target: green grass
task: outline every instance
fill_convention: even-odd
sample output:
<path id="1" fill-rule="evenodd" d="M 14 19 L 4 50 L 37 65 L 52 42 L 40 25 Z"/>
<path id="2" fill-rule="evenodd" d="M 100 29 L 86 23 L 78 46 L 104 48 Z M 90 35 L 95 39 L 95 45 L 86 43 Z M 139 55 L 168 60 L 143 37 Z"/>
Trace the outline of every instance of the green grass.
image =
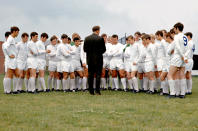
<path id="1" fill-rule="evenodd" d="M 35 94 L 37 95 L 29 94 L 7 95 L 3 94 L 3 90 L 2 83 L 3 75 L 0 75 L 1 82 L 0 97 L 0 130 L 4 130 L 17 131 L 17 130 L 40 131 L 48 130 L 53 131 L 66 130 L 70 131 L 74 130 L 76 131 L 80 130 L 87 131 L 117 131 L 148 130 L 152 131 L 157 130 L 167 131 L 172 130 L 185 130 L 187 131 L 198 130 L 198 83 L 197 78 L 193 77 L 193 94 L 185 99 L 168 99 L 162 96 L 156 95 L 150 95 L 141 93 L 137 94 L 118 92 L 103 91 L 101 96 L 91 96 L 86 92 L 68 93 L 58 92 Z"/>

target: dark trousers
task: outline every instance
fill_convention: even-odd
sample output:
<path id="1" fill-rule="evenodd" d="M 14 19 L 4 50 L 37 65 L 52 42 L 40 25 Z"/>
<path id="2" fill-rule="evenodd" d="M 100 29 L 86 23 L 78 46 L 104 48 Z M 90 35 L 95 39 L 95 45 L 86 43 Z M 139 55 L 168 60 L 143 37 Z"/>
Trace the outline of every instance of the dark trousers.
<path id="1" fill-rule="evenodd" d="M 97 64 L 89 64 L 88 67 L 88 84 L 90 93 L 93 93 L 94 91 L 93 84 L 94 78 L 94 74 L 96 74 L 96 92 L 99 92 L 100 90 L 100 83 L 101 77 L 102 67 L 101 63 Z"/>

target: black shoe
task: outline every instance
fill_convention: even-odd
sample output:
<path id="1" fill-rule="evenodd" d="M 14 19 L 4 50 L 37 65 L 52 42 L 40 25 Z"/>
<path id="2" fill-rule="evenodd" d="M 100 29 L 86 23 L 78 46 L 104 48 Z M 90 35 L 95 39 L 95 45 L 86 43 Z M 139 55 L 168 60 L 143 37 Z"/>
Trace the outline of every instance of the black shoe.
<path id="1" fill-rule="evenodd" d="M 50 89 L 46 89 L 46 92 L 50 92 Z"/>
<path id="2" fill-rule="evenodd" d="M 57 92 L 60 92 L 60 90 L 58 89 L 54 90 Z"/>
<path id="3" fill-rule="evenodd" d="M 179 98 L 183 99 L 184 97 L 185 99 L 185 95 L 180 95 Z"/>
<path id="4" fill-rule="evenodd" d="M 39 92 L 35 90 L 34 92 L 31 92 L 31 94 L 38 94 Z"/>
<path id="5" fill-rule="evenodd" d="M 53 88 L 50 90 L 55 91 L 55 89 Z"/>
<path id="6" fill-rule="evenodd" d="M 27 91 L 21 90 L 20 89 L 20 93 L 25 93 Z"/>
<path id="7" fill-rule="evenodd" d="M 19 94 L 19 92 L 17 91 L 13 91 L 13 94 Z"/>
<path id="8" fill-rule="evenodd" d="M 149 91 L 147 90 L 142 90 L 142 92 L 147 93 Z"/>
<path id="9" fill-rule="evenodd" d="M 36 92 L 40 93 L 43 92 L 47 92 L 43 90 L 38 90 Z"/>
<path id="10" fill-rule="evenodd" d="M 176 98 L 176 96 L 174 95 L 169 95 L 166 97 L 171 99 L 172 98 Z"/>
<path id="11" fill-rule="evenodd" d="M 38 92 L 38 89 L 34 90 L 37 92 Z"/>
<path id="12" fill-rule="evenodd" d="M 10 95 L 8 94 L 13 94 L 11 92 L 9 93 L 6 92 L 5 94 Z"/>
<path id="13" fill-rule="evenodd" d="M 83 89 L 82 92 L 86 92 L 86 89 Z"/>
<path id="14" fill-rule="evenodd" d="M 139 93 L 139 91 L 135 90 L 133 90 L 133 93 Z"/>
<path id="15" fill-rule="evenodd" d="M 192 95 L 192 92 L 189 92 L 188 95 Z"/>
<path id="16" fill-rule="evenodd" d="M 94 92 L 95 91 L 89 91 L 90 95 L 95 95 Z"/>
<path id="17" fill-rule="evenodd" d="M 112 88 L 110 87 L 108 87 L 108 90 L 112 90 Z"/>
<path id="18" fill-rule="evenodd" d="M 100 91 L 96 91 L 96 93 L 95 91 L 96 95 L 101 95 Z"/>

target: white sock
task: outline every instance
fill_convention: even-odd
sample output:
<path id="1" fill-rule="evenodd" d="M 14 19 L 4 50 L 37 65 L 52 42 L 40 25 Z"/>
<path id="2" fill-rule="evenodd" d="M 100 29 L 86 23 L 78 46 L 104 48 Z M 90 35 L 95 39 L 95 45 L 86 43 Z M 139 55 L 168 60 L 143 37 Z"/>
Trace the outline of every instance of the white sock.
<path id="1" fill-rule="evenodd" d="M 52 89 L 55 89 L 55 83 L 57 82 L 53 82 L 56 80 L 53 78 L 52 77 L 51 83 Z"/>
<path id="2" fill-rule="evenodd" d="M 6 78 L 4 77 L 3 81 L 4 93 L 7 93 L 5 84 Z"/>
<path id="3" fill-rule="evenodd" d="M 164 80 L 165 81 L 161 81 L 161 89 L 164 91 L 162 92 L 168 94 L 168 88 L 166 84 L 166 81 Z"/>
<path id="4" fill-rule="evenodd" d="M 21 91 L 22 90 L 23 82 L 24 79 L 20 78 L 19 77 L 17 84 L 17 90 Z"/>
<path id="5" fill-rule="evenodd" d="M 155 82 L 154 80 L 149 80 L 149 90 L 152 92 L 154 92 L 154 88 Z"/>
<path id="6" fill-rule="evenodd" d="M 28 80 L 29 79 L 25 78 L 25 90 L 28 91 Z"/>
<path id="7" fill-rule="evenodd" d="M 157 88 L 159 88 L 160 87 L 161 90 L 161 88 L 160 85 L 161 86 L 161 82 L 160 78 L 158 78 L 156 79 L 157 83 Z"/>
<path id="8" fill-rule="evenodd" d="M 188 93 L 191 93 L 192 91 L 192 79 L 190 79 L 186 81 L 187 83 L 187 87 Z"/>
<path id="9" fill-rule="evenodd" d="M 41 85 L 40 78 L 38 78 L 40 77 L 36 78 L 36 84 L 35 89 L 39 89 L 37 90 L 40 91 L 42 90 Z"/>
<path id="10" fill-rule="evenodd" d="M 170 95 L 175 95 L 175 81 L 173 80 L 168 80 L 170 87 Z"/>
<path id="11" fill-rule="evenodd" d="M 82 81 L 83 89 L 83 90 L 87 89 L 87 77 L 83 77 Z"/>
<path id="12" fill-rule="evenodd" d="M 29 81 L 28 82 L 30 87 L 30 91 L 34 92 L 36 88 L 35 87 L 35 78 L 34 77 L 30 77 Z"/>
<path id="13" fill-rule="evenodd" d="M 81 87 L 82 83 L 82 78 L 79 78 L 77 85 L 77 87 L 80 91 L 82 89 L 82 85 Z"/>
<path id="14" fill-rule="evenodd" d="M 71 90 L 75 90 L 75 79 L 70 79 L 70 88 Z"/>
<path id="15" fill-rule="evenodd" d="M 186 93 L 186 88 L 187 84 L 186 83 L 186 79 L 182 79 L 180 80 L 181 82 L 181 95 L 185 95 Z"/>
<path id="16" fill-rule="evenodd" d="M 126 90 L 126 78 L 121 78 L 122 85 L 124 90 Z"/>
<path id="17" fill-rule="evenodd" d="M 79 79 L 81 77 L 77 76 L 75 78 L 75 87 L 78 88 L 78 85 Z"/>
<path id="18" fill-rule="evenodd" d="M 128 82 L 130 89 L 133 89 L 133 80 L 131 79 L 129 79 Z"/>
<path id="19" fill-rule="evenodd" d="M 62 81 L 63 85 L 63 90 L 69 89 L 68 88 L 68 78 L 67 80 L 63 79 Z"/>
<path id="20" fill-rule="evenodd" d="M 179 96 L 180 94 L 180 80 L 176 79 L 175 82 L 175 92 L 176 96 Z"/>
<path id="21" fill-rule="evenodd" d="M 46 87 L 44 77 L 40 77 L 39 82 L 40 80 L 40 85 L 42 86 L 44 91 L 46 91 Z"/>
<path id="22" fill-rule="evenodd" d="M 105 78 L 101 78 L 101 81 L 104 88 L 106 89 L 106 79 Z"/>
<path id="23" fill-rule="evenodd" d="M 134 87 L 135 90 L 138 91 L 139 91 L 138 85 L 138 81 L 136 77 L 133 77 L 132 79 Z"/>
<path id="24" fill-rule="evenodd" d="M 61 80 L 57 79 L 57 88 L 59 91 L 61 84 Z"/>
<path id="25" fill-rule="evenodd" d="M 6 88 L 6 93 L 10 93 L 11 91 L 11 85 L 12 79 L 10 78 L 5 78 L 4 82 L 5 90 Z"/>
<path id="26" fill-rule="evenodd" d="M 13 91 L 16 92 L 17 90 L 17 86 L 18 78 L 14 77 L 13 78 Z"/>
<path id="27" fill-rule="evenodd" d="M 143 89 L 143 79 L 139 79 L 140 83 L 140 87 L 142 91 Z"/>
<path id="28" fill-rule="evenodd" d="M 113 78 L 113 79 L 115 86 L 116 89 L 119 89 L 119 85 L 118 78 Z"/>
<path id="29" fill-rule="evenodd" d="M 57 89 L 57 80 L 58 79 L 54 78 L 53 77 L 52 82 L 54 89 Z"/>
<path id="30" fill-rule="evenodd" d="M 50 87 L 52 84 L 52 79 L 49 75 L 48 79 L 47 83 L 48 83 L 47 89 L 50 89 Z"/>
<path id="31" fill-rule="evenodd" d="M 149 81 L 147 77 L 144 77 L 143 80 L 143 88 L 144 90 L 148 90 L 148 83 Z"/>

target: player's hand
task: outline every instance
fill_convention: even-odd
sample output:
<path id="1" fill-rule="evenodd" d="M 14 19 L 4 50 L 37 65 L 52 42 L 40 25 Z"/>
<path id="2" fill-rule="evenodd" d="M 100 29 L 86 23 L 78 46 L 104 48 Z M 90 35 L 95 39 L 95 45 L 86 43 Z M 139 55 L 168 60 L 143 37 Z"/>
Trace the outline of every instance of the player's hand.
<path id="1" fill-rule="evenodd" d="M 86 64 L 82 64 L 83 67 L 86 67 Z"/>
<path id="2" fill-rule="evenodd" d="M 137 65 L 137 63 L 133 62 L 133 65 Z"/>
<path id="3" fill-rule="evenodd" d="M 171 53 L 172 55 L 174 52 L 174 50 L 172 50 Z"/>
<path id="4" fill-rule="evenodd" d="M 157 65 L 155 65 L 155 69 L 157 69 Z"/>
<path id="5" fill-rule="evenodd" d="M 15 55 L 11 54 L 13 55 L 8 56 L 11 58 L 15 58 Z"/>
<path id="6" fill-rule="evenodd" d="M 46 53 L 51 53 L 51 50 L 46 50 Z"/>
<path id="7" fill-rule="evenodd" d="M 185 63 L 189 63 L 188 62 L 187 58 L 186 60 L 184 60 Z"/>

